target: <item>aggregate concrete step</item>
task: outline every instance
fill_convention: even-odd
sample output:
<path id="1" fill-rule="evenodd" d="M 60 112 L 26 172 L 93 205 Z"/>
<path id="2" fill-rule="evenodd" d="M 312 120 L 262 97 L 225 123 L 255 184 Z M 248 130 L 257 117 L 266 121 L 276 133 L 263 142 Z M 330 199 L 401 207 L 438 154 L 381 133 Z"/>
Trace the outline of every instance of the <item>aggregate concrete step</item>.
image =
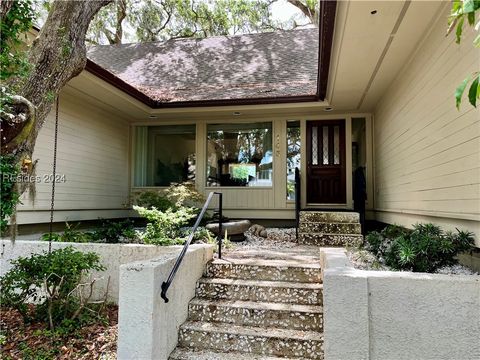
<path id="1" fill-rule="evenodd" d="M 172 353 L 169 358 L 169 360 L 297 360 L 293 358 L 290 358 L 271 356 L 258 355 L 249 353 L 233 352 L 226 353 L 222 352 L 217 352 L 206 350 L 196 350 L 181 348 L 177 348 Z"/>
<path id="2" fill-rule="evenodd" d="M 217 278 L 244 279 L 247 280 L 251 279 L 273 281 L 289 281 L 305 283 L 317 283 L 321 282 L 321 271 L 319 262 L 310 263 L 306 263 L 300 266 L 295 262 L 291 262 L 287 260 L 241 259 L 217 259 L 207 265 L 206 273 L 206 277 Z"/>
<path id="3" fill-rule="evenodd" d="M 305 305 L 322 305 L 322 293 L 323 285 L 315 283 L 301 283 L 277 281 L 264 281 L 233 279 L 207 278 L 201 278 L 197 284 L 196 295 L 200 298 L 216 300 L 235 300 L 248 301 L 271 302 L 296 304 Z"/>
<path id="4" fill-rule="evenodd" d="M 310 211 L 306 210 L 300 212 L 300 222 L 305 222 L 303 221 L 312 222 L 335 223 L 359 223 L 360 219 L 358 213 L 354 212 L 343 212 L 321 211 Z"/>
<path id="5" fill-rule="evenodd" d="M 336 234 L 314 233 L 299 233 L 299 243 L 304 244 L 320 246 L 356 246 L 360 245 L 363 241 L 363 236 L 359 234 Z"/>
<path id="6" fill-rule="evenodd" d="M 278 329 L 272 328 L 268 329 L 256 327 L 238 326 L 227 324 L 217 324 L 205 322 L 191 322 L 189 321 L 180 327 L 178 347 L 183 348 L 210 350 L 224 352 L 240 352 L 259 355 L 300 358 L 307 359 L 323 359 L 323 334 L 318 332 L 293 330 Z"/>
<path id="7" fill-rule="evenodd" d="M 244 326 L 253 326 L 269 328 L 277 328 L 297 330 L 302 330 L 323 331 L 323 307 L 314 305 L 303 305 L 245 301 L 210 300 L 194 298 L 189 305 L 189 320 L 196 321 L 219 323 L 223 323 Z"/>
<path id="8" fill-rule="evenodd" d="M 300 223 L 299 231 L 305 233 L 316 233 L 339 234 L 361 234 L 361 225 L 358 223 L 333 223 L 311 222 L 307 222 L 305 221 Z"/>

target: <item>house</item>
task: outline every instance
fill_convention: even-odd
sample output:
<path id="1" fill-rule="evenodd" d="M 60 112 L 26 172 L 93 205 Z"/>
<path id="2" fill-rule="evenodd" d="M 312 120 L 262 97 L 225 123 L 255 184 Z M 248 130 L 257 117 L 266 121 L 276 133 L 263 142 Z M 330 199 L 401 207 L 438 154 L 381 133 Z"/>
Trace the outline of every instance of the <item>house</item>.
<path id="1" fill-rule="evenodd" d="M 398 2 L 330 1 L 322 3 L 320 28 L 203 39 L 180 39 L 151 43 L 93 47 L 89 51 L 87 68 L 69 83 L 60 94 L 57 173 L 64 175 L 56 185 L 54 218 L 56 222 L 124 217 L 132 214 L 130 201 L 132 194 L 147 189 L 159 189 L 173 182 L 192 180 L 201 192 L 220 191 L 224 194 L 224 210 L 228 217 L 259 219 L 295 219 L 294 168 L 300 168 L 302 209 L 353 209 L 353 173 L 360 166 L 365 168 L 367 218 L 409 226 L 416 222 L 435 222 L 449 229 L 462 228 L 476 233 L 476 245 L 480 246 L 480 112 L 465 102 L 457 111 L 453 95 L 458 84 L 478 67 L 478 51 L 472 45 L 475 31 L 467 29 L 460 45 L 455 44 L 453 36 L 445 37 L 450 2 Z M 50 199 L 55 111 L 51 112 L 38 138 L 34 159 L 39 159 L 36 173 L 44 179 L 37 184 L 35 201 L 24 194 L 16 220 L 23 226 L 50 222 Z"/>

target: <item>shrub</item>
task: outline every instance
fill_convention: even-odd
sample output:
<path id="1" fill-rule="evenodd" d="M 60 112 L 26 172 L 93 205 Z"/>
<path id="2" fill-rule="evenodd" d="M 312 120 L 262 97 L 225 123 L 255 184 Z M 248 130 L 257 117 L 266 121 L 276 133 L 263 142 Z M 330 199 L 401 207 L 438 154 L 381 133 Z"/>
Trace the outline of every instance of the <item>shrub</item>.
<path id="1" fill-rule="evenodd" d="M 456 233 L 450 232 L 443 232 L 439 226 L 432 224 L 416 224 L 413 230 L 404 229 L 398 226 L 388 226 L 380 232 L 371 232 L 366 237 L 365 248 L 375 254 L 379 260 L 395 270 L 408 270 L 416 272 L 433 272 L 440 267 L 456 263 L 455 256 L 458 254 L 472 249 L 474 245 L 473 233 L 457 230 Z"/>
<path id="2" fill-rule="evenodd" d="M 82 253 L 69 246 L 65 248 L 39 254 L 34 254 L 29 257 L 21 257 L 11 261 L 13 267 L 0 281 L 2 291 L 0 297 L 3 306 L 9 306 L 18 310 L 27 321 L 33 318 L 49 323 L 51 329 L 65 321 L 78 321 L 88 305 L 75 296 L 75 291 L 79 289 L 81 279 L 94 270 L 100 271 L 105 269 L 96 253 Z M 36 304 L 32 313 L 29 303 Z"/>
<path id="3" fill-rule="evenodd" d="M 45 241 L 50 241 L 57 242 L 64 242 L 85 243 L 90 242 L 94 240 L 93 233 L 89 232 L 84 232 L 77 229 L 80 224 L 78 223 L 74 225 L 70 224 L 67 221 L 65 224 L 65 228 L 64 232 L 60 234 L 55 233 L 49 234 L 51 233 L 46 233 L 42 235 L 41 239 Z"/>
<path id="4" fill-rule="evenodd" d="M 19 166 L 16 164 L 15 159 L 12 155 L 0 155 L 0 174 L 1 178 L 0 207 L 0 233 L 2 234 L 8 229 L 8 218 L 14 215 L 16 206 L 19 202 L 20 197 L 18 193 L 15 189 L 15 180 L 19 172 Z"/>
<path id="5" fill-rule="evenodd" d="M 156 208 L 157 210 L 164 211 L 171 209 L 176 210 L 182 207 L 188 207 L 196 209 L 198 211 L 203 204 L 205 197 L 196 190 L 193 183 L 185 182 L 186 183 L 174 184 L 162 191 L 145 191 L 137 195 L 135 203 L 138 206 L 146 208 Z"/>
<path id="6" fill-rule="evenodd" d="M 195 209 L 186 207 L 182 207 L 177 210 L 168 209 L 165 211 L 161 211 L 155 208 L 149 209 L 137 206 L 133 208 L 143 217 L 147 219 L 148 223 L 144 232 L 138 233 L 138 235 L 146 244 L 169 245 L 180 243 L 178 239 L 181 235 L 181 227 L 187 224 L 191 219 L 195 217 Z"/>
<path id="7" fill-rule="evenodd" d="M 170 208 L 174 208 L 174 203 L 169 200 L 165 197 L 165 195 L 158 192 L 150 191 L 146 191 L 141 193 L 137 196 L 136 201 L 137 206 L 143 207 L 148 209 L 155 208 L 161 211 L 165 211 Z"/>
<path id="8" fill-rule="evenodd" d="M 104 241 L 108 243 L 119 243 L 121 236 L 127 239 L 131 239 L 135 238 L 135 232 L 133 226 L 133 220 L 127 219 L 122 221 L 120 220 L 102 220 L 100 227 L 95 230 L 92 235 L 92 238 L 97 241 Z"/>

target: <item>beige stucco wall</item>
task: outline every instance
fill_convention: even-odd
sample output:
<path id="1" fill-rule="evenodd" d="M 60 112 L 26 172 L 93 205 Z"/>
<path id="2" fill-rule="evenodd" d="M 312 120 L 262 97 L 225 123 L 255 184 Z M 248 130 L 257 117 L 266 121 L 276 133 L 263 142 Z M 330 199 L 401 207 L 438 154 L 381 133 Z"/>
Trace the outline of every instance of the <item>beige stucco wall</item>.
<path id="1" fill-rule="evenodd" d="M 178 254 L 182 246 L 163 246 L 136 244 L 110 244 L 88 243 L 75 243 L 53 242 L 52 249 L 54 250 L 72 246 L 77 250 L 83 252 L 94 252 L 99 255 L 101 263 L 105 266 L 106 270 L 98 272 L 92 272 L 92 277 L 96 279 L 92 300 L 99 300 L 104 298 L 107 292 L 108 300 L 118 304 L 119 297 L 120 265 L 136 261 L 151 259 L 172 254 Z M 2 252 L 0 254 L 0 276 L 2 276 L 11 269 L 11 261 L 20 257 L 28 257 L 33 254 L 38 254 L 48 252 L 49 243 L 45 241 L 24 241 L 18 240 L 13 243 L 8 239 L 1 241 Z"/>
<path id="2" fill-rule="evenodd" d="M 179 268 L 167 293 L 168 304 L 160 296 L 162 283 L 166 280 L 176 261 L 179 252 L 163 255 L 151 260 L 127 263 L 120 267 L 119 331 L 117 359 L 122 360 L 145 359 L 166 360 L 177 345 L 179 328 L 187 319 L 188 311 L 188 304 L 195 295 L 196 282 L 202 277 L 207 263 L 213 259 L 213 246 L 205 244 L 195 244 L 190 246 Z"/>
<path id="3" fill-rule="evenodd" d="M 377 220 L 391 223 L 397 223 L 408 226 L 415 222 L 423 221 L 436 222 L 452 230 L 457 227 L 476 232 L 476 244 L 480 247 L 480 109 L 474 109 L 465 97 L 460 112 L 455 107 L 454 92 L 458 84 L 469 74 L 479 69 L 479 51 L 472 46 L 475 32 L 467 27 L 461 45 L 455 44 L 454 34 L 445 37 L 447 15 L 449 6 L 445 3 L 445 9 L 398 76 L 376 107 L 374 114 L 375 203 Z"/>
<path id="4" fill-rule="evenodd" d="M 358 270 L 353 268 L 345 254 L 345 249 L 337 248 L 322 248 L 321 253 L 321 263 L 323 271 L 324 317 L 324 348 L 326 360 L 347 359 L 446 359 L 477 359 L 480 352 L 480 275 L 447 275 L 403 272 Z"/>
<path id="5" fill-rule="evenodd" d="M 103 110 L 93 98 L 86 97 L 78 98 L 68 88 L 60 94 L 58 141 L 57 174 L 60 176 L 65 175 L 65 182 L 57 181 L 55 195 L 55 221 L 68 221 L 127 216 L 125 205 L 128 201 L 129 191 L 129 125 L 127 120 L 111 111 Z M 49 213 L 51 197 L 51 182 L 47 182 L 44 177 L 52 173 L 55 113 L 54 108 L 40 131 L 32 160 L 38 160 L 36 174 L 40 180 L 36 185 L 36 193 L 35 202 L 26 192 L 21 199 L 23 204 L 19 205 L 17 219 L 18 224 L 49 222 Z"/>

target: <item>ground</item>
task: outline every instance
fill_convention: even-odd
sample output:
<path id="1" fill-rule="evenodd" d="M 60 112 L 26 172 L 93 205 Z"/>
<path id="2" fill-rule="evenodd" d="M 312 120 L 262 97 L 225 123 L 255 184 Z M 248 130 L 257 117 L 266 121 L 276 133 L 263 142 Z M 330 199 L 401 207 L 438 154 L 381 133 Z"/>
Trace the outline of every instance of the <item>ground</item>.
<path id="1" fill-rule="evenodd" d="M 47 330 L 45 326 L 37 323 L 25 324 L 20 315 L 16 310 L 0 308 L 0 323 L 1 329 L 0 342 L 1 346 L 0 359 L 29 359 L 36 360 L 59 359 L 86 360 L 95 359 L 110 360 L 116 359 L 117 333 L 118 310 L 116 306 L 109 306 L 107 310 L 106 322 L 89 325 L 77 330 L 66 336 L 55 334 Z"/>

